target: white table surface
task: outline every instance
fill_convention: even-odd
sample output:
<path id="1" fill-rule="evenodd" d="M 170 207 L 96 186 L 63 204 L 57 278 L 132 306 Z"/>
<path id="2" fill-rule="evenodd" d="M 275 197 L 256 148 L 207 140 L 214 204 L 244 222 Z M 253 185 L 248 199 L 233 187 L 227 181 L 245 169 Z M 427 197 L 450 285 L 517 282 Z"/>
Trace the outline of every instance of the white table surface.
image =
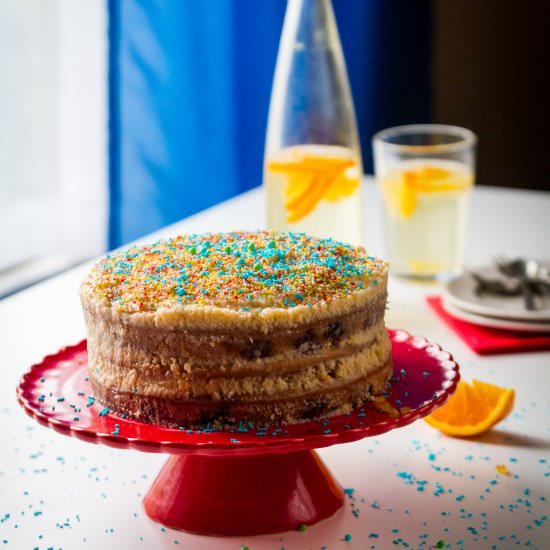
<path id="1" fill-rule="evenodd" d="M 429 337 L 452 353 L 461 365 L 462 375 L 517 389 L 515 412 L 492 432 L 475 440 L 448 438 L 421 421 L 381 436 L 318 451 L 342 486 L 354 489 L 353 496 L 336 515 L 304 531 L 256 537 L 209 538 L 161 528 L 146 517 L 140 501 L 166 457 L 132 451 L 118 451 L 60 435 L 29 419 L 15 400 L 15 388 L 22 373 L 45 355 L 84 338 L 85 332 L 77 294 L 78 286 L 88 268 L 86 264 L 0 302 L 0 426 L 2 433 L 0 456 L 0 548 L 85 548 L 120 549 L 147 548 L 226 549 L 239 550 L 244 543 L 252 550 L 268 549 L 371 548 L 432 548 L 440 538 L 452 548 L 512 548 L 523 545 L 550 549 L 550 352 L 480 357 L 471 352 L 425 305 L 424 294 L 437 292 L 439 287 L 391 280 L 387 324 Z M 501 253 L 550 257 L 550 193 L 476 188 L 471 211 L 467 263 L 471 266 L 487 263 L 491 257 Z M 263 198 L 259 188 L 158 232 L 144 241 L 179 233 L 263 227 Z M 370 253 L 385 256 L 381 236 L 380 207 L 372 181 L 366 184 L 367 241 Z M 503 463 L 513 475 L 501 477 L 495 468 Z M 343 541 L 345 534 L 353 536 L 350 542 Z"/>

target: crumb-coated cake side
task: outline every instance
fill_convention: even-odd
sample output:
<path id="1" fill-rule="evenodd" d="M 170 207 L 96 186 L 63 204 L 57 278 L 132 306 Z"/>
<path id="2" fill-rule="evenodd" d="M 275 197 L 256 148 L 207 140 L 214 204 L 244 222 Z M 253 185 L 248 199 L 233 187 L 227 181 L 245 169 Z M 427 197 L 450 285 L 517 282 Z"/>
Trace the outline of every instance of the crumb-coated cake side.
<path id="1" fill-rule="evenodd" d="M 109 255 L 94 266 L 81 287 L 81 299 L 87 328 L 90 381 L 97 400 L 114 411 L 143 421 L 170 426 L 198 427 L 207 424 L 226 427 L 246 420 L 260 426 L 297 422 L 344 412 L 383 391 L 392 373 L 391 345 L 384 323 L 387 294 L 387 263 L 367 255 L 363 249 L 327 239 L 318 239 L 301 234 L 259 231 L 181 236 Z"/>

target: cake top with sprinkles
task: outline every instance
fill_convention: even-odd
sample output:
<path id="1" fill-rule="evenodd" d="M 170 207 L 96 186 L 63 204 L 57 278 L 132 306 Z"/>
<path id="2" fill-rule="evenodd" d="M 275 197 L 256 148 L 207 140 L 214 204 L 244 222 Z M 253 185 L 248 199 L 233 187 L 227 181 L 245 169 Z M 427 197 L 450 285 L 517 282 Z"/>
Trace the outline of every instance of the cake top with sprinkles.
<path id="1" fill-rule="evenodd" d="M 82 287 L 83 294 L 91 295 L 103 305 L 125 313 L 152 312 L 162 309 L 178 309 L 182 306 L 212 306 L 244 311 L 261 310 L 265 308 L 293 308 L 327 302 L 376 286 L 381 276 L 387 276 L 387 263 L 367 255 L 363 249 L 328 239 L 314 238 L 301 233 L 288 233 L 272 231 L 213 233 L 184 235 L 142 246 L 137 246 L 108 255 L 93 267 Z"/>

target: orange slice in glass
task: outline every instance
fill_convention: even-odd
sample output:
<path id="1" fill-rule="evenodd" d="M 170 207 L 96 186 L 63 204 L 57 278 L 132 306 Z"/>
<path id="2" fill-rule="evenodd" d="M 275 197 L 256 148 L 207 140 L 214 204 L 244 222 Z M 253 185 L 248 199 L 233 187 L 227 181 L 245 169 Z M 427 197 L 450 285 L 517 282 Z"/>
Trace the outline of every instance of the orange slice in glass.
<path id="1" fill-rule="evenodd" d="M 454 395 L 449 399 L 447 403 L 424 419 L 428 424 L 451 436 L 466 437 L 478 435 L 487 431 L 510 414 L 514 406 L 515 390 L 501 387 L 476 380 L 472 380 L 471 384 L 461 380 Z"/>
<path id="2" fill-rule="evenodd" d="M 324 198 L 333 203 L 350 195 L 359 187 L 360 179 L 357 160 L 351 150 L 337 146 L 311 145 L 301 145 L 284 148 L 277 157 L 268 161 L 265 167 L 268 171 L 285 175 L 287 180 L 284 190 L 284 204 L 287 214 L 287 222 L 292 223 L 298 221 L 310 214 Z"/>
<path id="3" fill-rule="evenodd" d="M 400 190 L 400 204 L 401 212 L 404 218 L 410 217 L 414 212 L 416 208 L 417 200 L 415 186 L 415 173 L 406 171 L 403 174 L 403 181 Z"/>
<path id="4" fill-rule="evenodd" d="M 306 216 L 314 209 L 325 193 L 330 184 L 330 176 L 319 176 L 314 178 L 313 178 L 306 192 L 298 196 L 294 196 L 285 202 L 285 206 L 287 210 L 287 222 L 294 222 L 299 220 Z"/>
<path id="5" fill-rule="evenodd" d="M 326 193 L 324 198 L 330 202 L 335 202 L 345 197 L 351 196 L 359 186 L 360 181 L 359 172 L 356 164 L 345 170 L 332 180 L 331 184 Z"/>

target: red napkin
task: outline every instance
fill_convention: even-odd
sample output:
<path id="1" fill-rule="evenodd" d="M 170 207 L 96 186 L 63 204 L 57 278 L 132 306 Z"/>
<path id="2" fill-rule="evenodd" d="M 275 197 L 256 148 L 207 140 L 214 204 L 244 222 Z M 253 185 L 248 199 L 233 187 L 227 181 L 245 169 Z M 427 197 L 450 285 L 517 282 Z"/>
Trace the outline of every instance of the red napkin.
<path id="1" fill-rule="evenodd" d="M 452 316 L 443 309 L 440 296 L 427 296 L 426 300 L 430 306 L 439 316 L 472 350 L 481 355 L 486 355 L 504 353 L 512 353 L 530 351 L 550 350 L 550 335 L 520 332 L 487 327 L 460 320 Z"/>

